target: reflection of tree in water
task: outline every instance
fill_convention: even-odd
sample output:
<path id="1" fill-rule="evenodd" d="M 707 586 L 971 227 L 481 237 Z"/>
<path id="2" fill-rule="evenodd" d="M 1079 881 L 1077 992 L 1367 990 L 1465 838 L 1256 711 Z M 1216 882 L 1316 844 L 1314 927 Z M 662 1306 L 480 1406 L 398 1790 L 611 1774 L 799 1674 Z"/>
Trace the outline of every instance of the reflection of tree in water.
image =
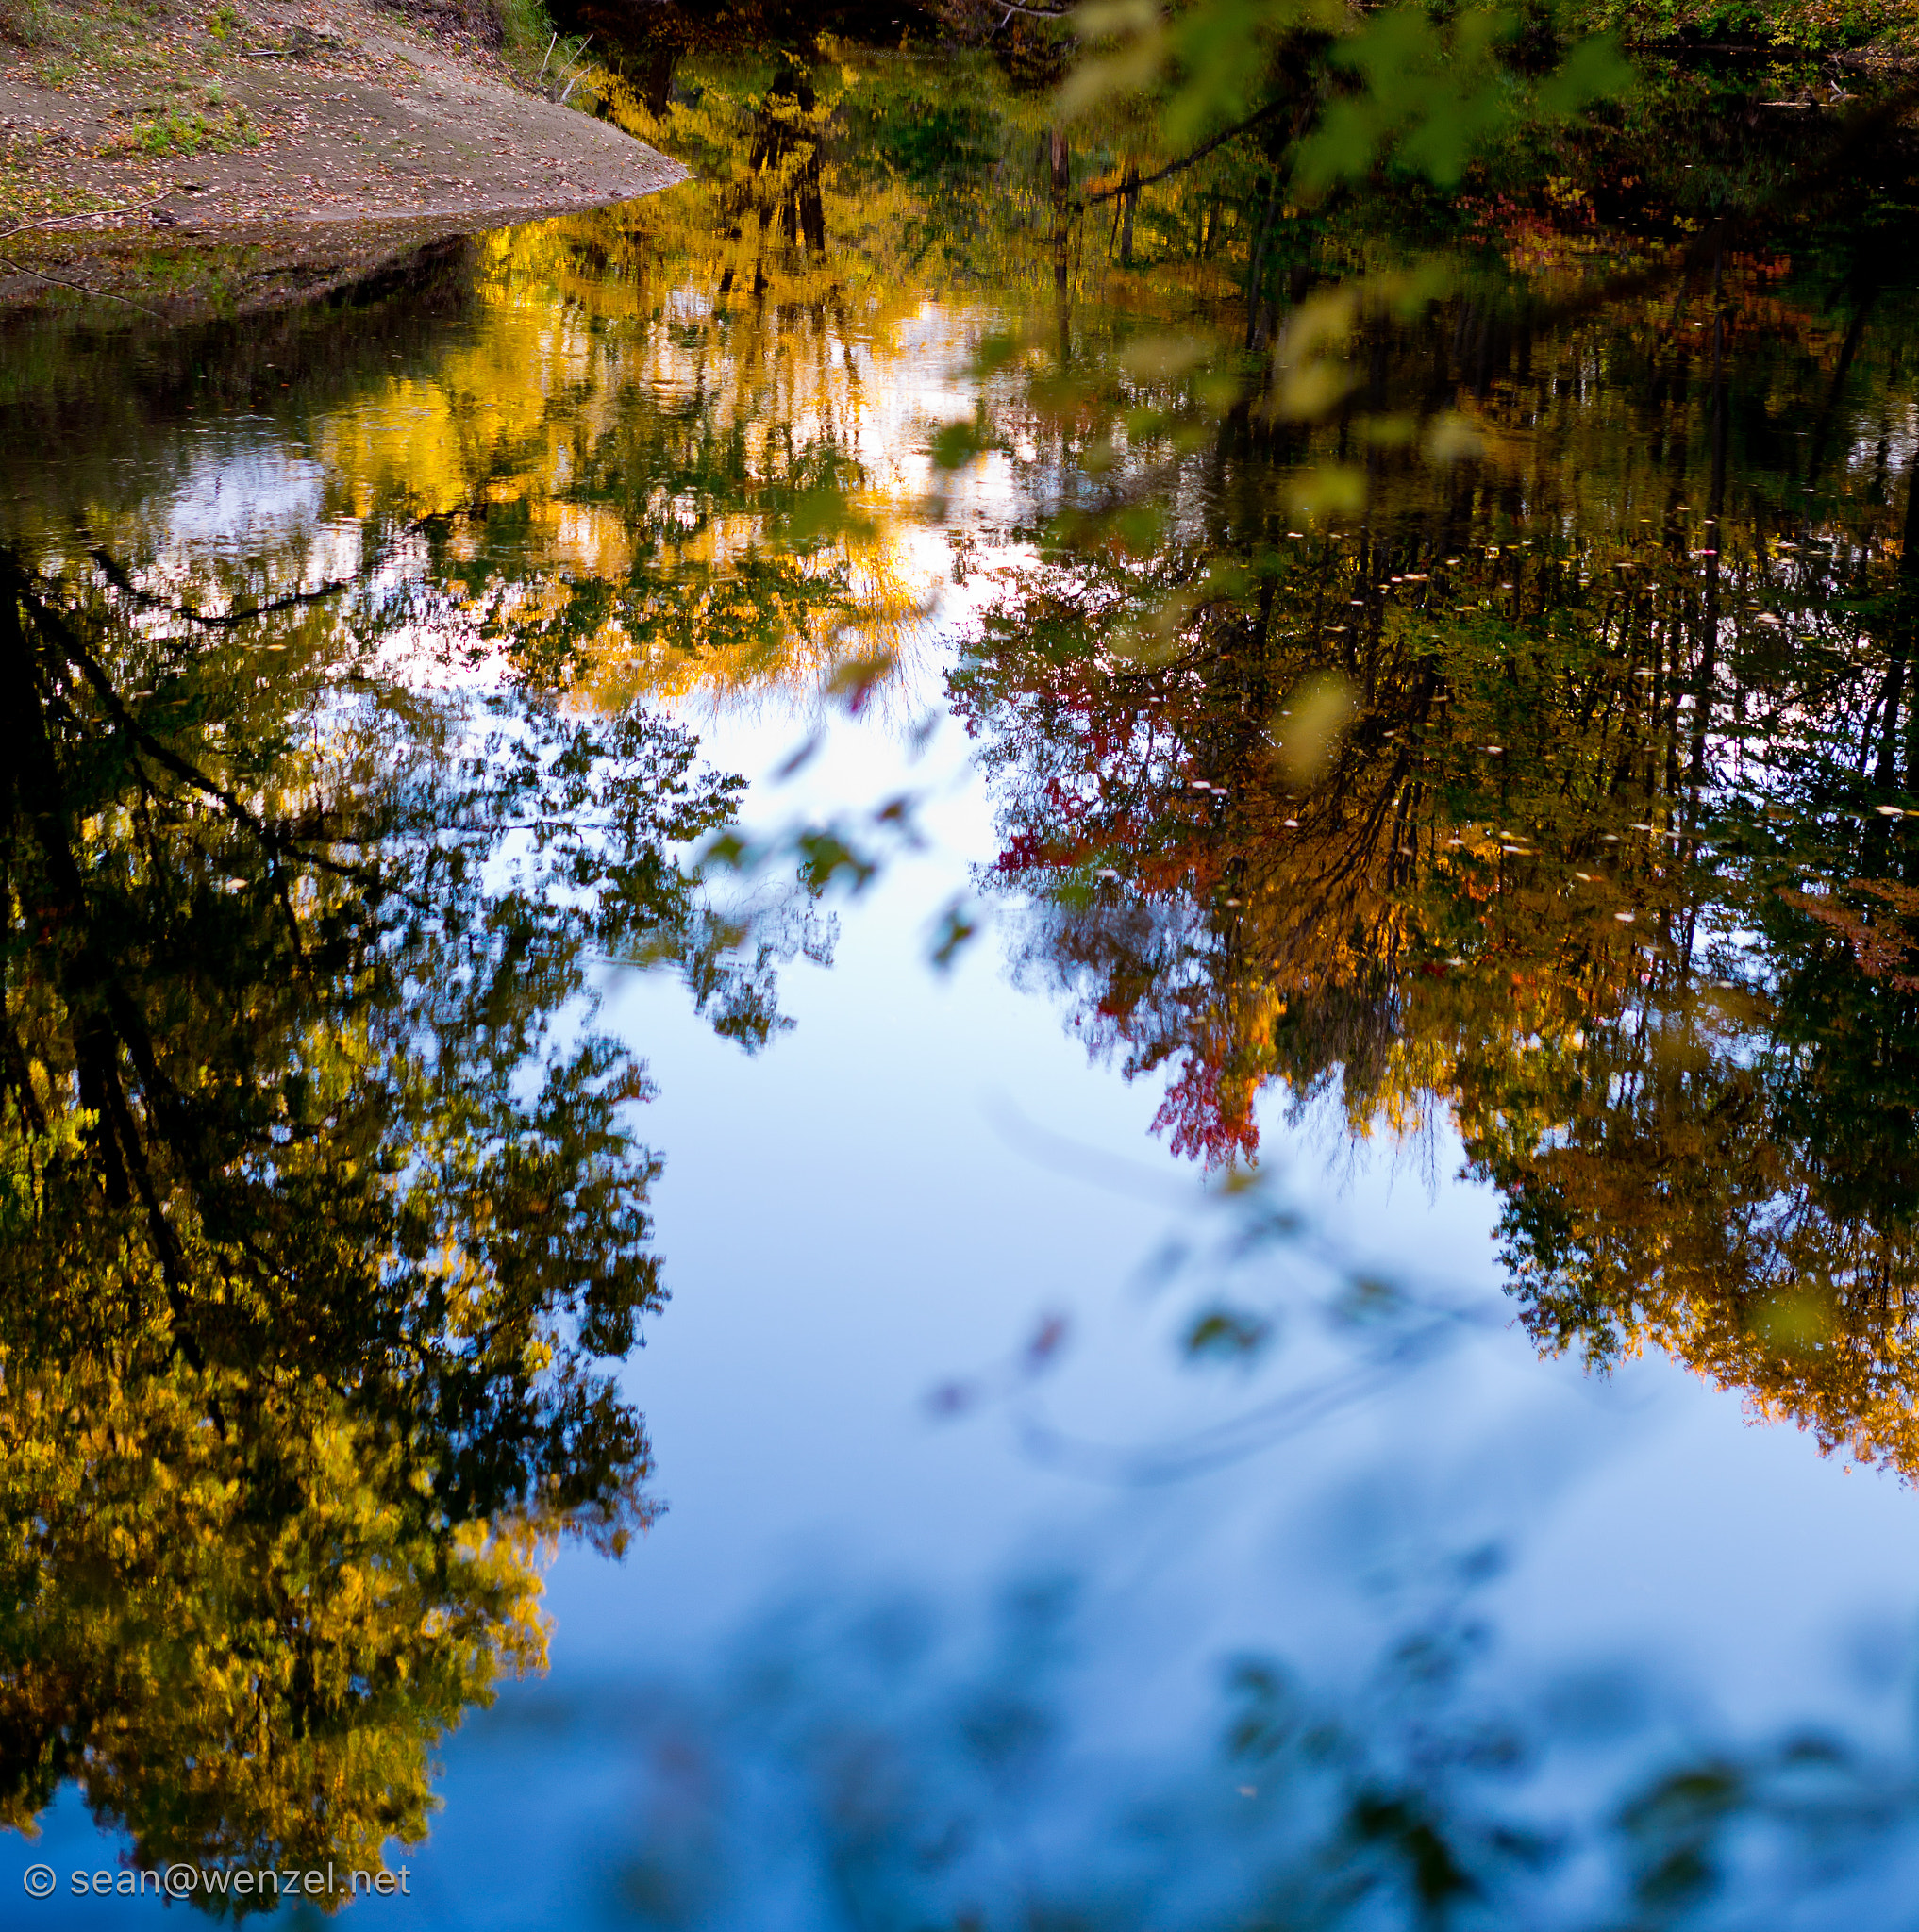
<path id="1" fill-rule="evenodd" d="M 1836 378 L 1824 363 L 1834 325 L 1785 301 L 1764 263 L 1655 325 L 1609 316 L 1545 334 L 1427 325 L 1375 337 L 1376 408 L 1391 407 L 1403 381 L 1425 407 L 1476 409 L 1481 455 L 1433 473 L 1374 451 L 1368 521 L 1346 538 L 1292 534 L 1273 458 L 1311 460 L 1343 430 L 1286 431 L 1277 446 L 1226 431 L 1191 459 L 1192 490 L 1153 472 L 1159 496 L 1182 506 L 1164 541 L 1132 554 L 1096 524 L 1083 552 L 1060 551 L 986 622 L 955 686 L 1001 777 L 1004 841 L 993 881 L 1034 896 L 1024 966 L 1060 985 L 1092 1050 L 1168 1078 L 1158 1126 L 1179 1151 L 1218 1163 L 1253 1157 L 1260 1091 L 1339 1098 L 1351 1133 L 1410 1129 L 1449 1112 L 1474 1166 L 1504 1191 L 1507 1260 L 1536 1339 L 1608 1359 L 1651 1340 L 1859 1456 L 1919 1470 L 1910 1361 L 1919 1186 L 1911 1150 L 1918 845 L 1909 832 L 1914 718 L 1908 499 L 1876 430 L 1899 419 L 1898 314 L 1850 337 Z M 1816 404 L 1856 425 L 1844 475 L 1782 434 Z M 1443 368 L 1445 341 L 1470 345 L 1470 367 Z M 1160 398 L 1139 383 L 1114 408 Z"/>
<path id="2" fill-rule="evenodd" d="M 736 214 L 746 215 L 755 202 L 771 203 L 777 230 L 786 242 L 823 252 L 826 242 L 817 128 L 813 124 L 818 113 L 817 92 L 809 67 L 795 56 L 783 56 L 764 96 L 748 161 L 750 175 L 769 184 L 736 203 Z M 764 270 L 756 273 L 755 295 L 764 291 Z"/>
<path id="3" fill-rule="evenodd" d="M 1355 1620 L 1377 1630 L 1344 1657 L 1300 1665 L 1260 1649 L 1222 1658 L 1203 1744 L 1168 1749 L 1160 1706 L 1183 1694 L 1163 1656 L 1115 1662 L 1086 1581 L 1058 1568 L 1015 1576 L 988 1609 L 893 1593 L 811 1590 L 777 1600 L 709 1681 L 618 1688 L 545 1707 L 540 1732 L 511 1738 L 521 1773 L 544 1738 L 623 1769 L 620 1810 L 588 1824 L 569 1809 L 552 1857 L 587 1879 L 576 1913 L 622 1924 L 697 1928 L 776 1923 L 786 1901 L 804 1900 L 808 1925 L 887 1932 L 920 1926 L 1082 1926 L 1090 1932 L 1435 1932 L 1435 1928 L 1819 1926 L 1881 1921 L 1910 1877 L 1915 1785 L 1910 1739 L 1885 1748 L 1808 1729 L 1757 1737 L 1672 1716 L 1669 1687 L 1630 1663 L 1557 1658 L 1537 1675 L 1504 1655 L 1485 1614 L 1503 1555 L 1484 1544 L 1372 1591 Z"/>
<path id="4" fill-rule="evenodd" d="M 650 1091 L 642 1066 L 590 1024 L 589 972 L 604 957 L 679 958 L 717 1024 L 750 1045 L 776 1024 L 765 968 L 731 967 L 672 849 L 730 821 L 739 782 L 702 772 L 688 734 L 642 715 L 587 724 L 502 699 L 484 719 L 393 693 L 306 692 L 276 654 L 327 620 L 300 597 L 194 621 L 116 569 L 0 558 L 0 850 L 7 916 L 0 1147 L 0 1496 L 8 1554 L 0 1635 L 0 1774 L 7 1823 L 24 1827 L 73 1776 L 102 1819 L 125 1821 L 141 1862 L 375 1864 L 383 1841 L 425 1832 L 431 1749 L 502 1671 L 542 1661 L 537 1552 L 562 1534 L 617 1552 L 650 1517 L 646 1433 L 612 1374 L 662 1294 L 644 1202 L 659 1163 L 634 1137 L 626 1110 Z"/>

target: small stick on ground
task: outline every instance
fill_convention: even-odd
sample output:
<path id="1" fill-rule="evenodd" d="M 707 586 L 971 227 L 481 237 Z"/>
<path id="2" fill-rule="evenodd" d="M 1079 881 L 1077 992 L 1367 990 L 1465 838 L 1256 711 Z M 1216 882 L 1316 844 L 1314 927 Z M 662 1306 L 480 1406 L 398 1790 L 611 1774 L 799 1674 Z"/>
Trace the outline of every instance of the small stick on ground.
<path id="1" fill-rule="evenodd" d="M 142 202 L 110 208 L 81 210 L 41 218 L 0 232 L 0 243 L 30 230 L 56 225 L 63 222 L 93 219 L 137 212 L 156 207 L 178 191 L 171 188 L 158 196 Z"/>

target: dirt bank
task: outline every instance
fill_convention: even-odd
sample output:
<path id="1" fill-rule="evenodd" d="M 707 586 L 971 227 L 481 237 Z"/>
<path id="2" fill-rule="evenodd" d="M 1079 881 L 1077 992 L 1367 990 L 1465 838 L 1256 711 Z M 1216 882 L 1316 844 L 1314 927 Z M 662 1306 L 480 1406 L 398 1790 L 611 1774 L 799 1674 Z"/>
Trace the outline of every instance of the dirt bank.
<path id="1" fill-rule="evenodd" d="M 531 87 L 471 35 L 429 30 L 370 0 L 309 6 L 258 0 L 0 0 L 0 302 L 27 294 L 25 271 L 86 258 L 126 259 L 129 243 L 194 239 L 263 249 L 281 261 L 298 257 L 303 229 L 319 254 L 362 254 L 380 230 L 413 238 L 620 201 L 671 185 L 686 174 L 677 162 Z"/>

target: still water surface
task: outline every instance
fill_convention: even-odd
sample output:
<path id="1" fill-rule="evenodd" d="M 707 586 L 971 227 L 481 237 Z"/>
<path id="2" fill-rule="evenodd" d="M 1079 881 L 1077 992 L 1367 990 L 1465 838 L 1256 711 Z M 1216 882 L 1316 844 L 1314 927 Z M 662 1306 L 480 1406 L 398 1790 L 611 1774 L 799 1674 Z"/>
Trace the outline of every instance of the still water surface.
<path id="1" fill-rule="evenodd" d="M 1911 1836 L 1912 1372 L 1913 803 L 1908 294 L 1779 253 L 1720 261 L 1713 288 L 1535 314 L 1482 283 L 1369 327 L 1372 416 L 1416 370 L 1416 432 L 1360 442 L 1351 421 L 1181 441 L 1171 349 L 1226 300 L 1200 268 L 1147 299 L 1006 205 L 833 204 L 824 250 L 691 184 L 650 204 L 481 238 L 311 311 L 158 337 L 23 337 L 5 395 L 10 865 L 7 1501 L 16 1558 L 5 1719 L 8 1889 L 36 1858 L 63 1874 L 44 1923 L 102 1923 L 158 1906 L 69 1895 L 69 1869 L 391 1861 L 409 1894 L 355 1910 L 431 1925 L 1099 1924 L 1460 1923 L 1642 1923 L 1894 1924 Z"/>

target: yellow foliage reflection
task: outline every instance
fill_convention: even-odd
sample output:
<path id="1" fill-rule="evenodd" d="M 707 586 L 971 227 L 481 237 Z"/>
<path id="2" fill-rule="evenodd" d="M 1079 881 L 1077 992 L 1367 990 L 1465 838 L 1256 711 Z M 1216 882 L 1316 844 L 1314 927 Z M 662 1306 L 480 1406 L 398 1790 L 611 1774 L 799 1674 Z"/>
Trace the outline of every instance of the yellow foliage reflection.
<path id="1" fill-rule="evenodd" d="M 429 369 L 397 378 L 323 416 L 313 429 L 333 517 L 428 527 L 475 619 L 559 665 L 578 696 L 609 708 L 646 696 L 820 691 L 852 662 L 892 662 L 914 648 L 926 595 L 945 558 L 919 527 L 930 473 L 924 447 L 963 362 L 965 318 L 935 307 L 941 274 L 914 241 L 929 220 L 926 194 L 826 163 L 818 146 L 841 103 L 758 93 L 709 77 L 698 106 L 645 131 L 700 160 L 700 179 L 627 208 L 503 232 L 479 244 L 463 324 Z"/>

